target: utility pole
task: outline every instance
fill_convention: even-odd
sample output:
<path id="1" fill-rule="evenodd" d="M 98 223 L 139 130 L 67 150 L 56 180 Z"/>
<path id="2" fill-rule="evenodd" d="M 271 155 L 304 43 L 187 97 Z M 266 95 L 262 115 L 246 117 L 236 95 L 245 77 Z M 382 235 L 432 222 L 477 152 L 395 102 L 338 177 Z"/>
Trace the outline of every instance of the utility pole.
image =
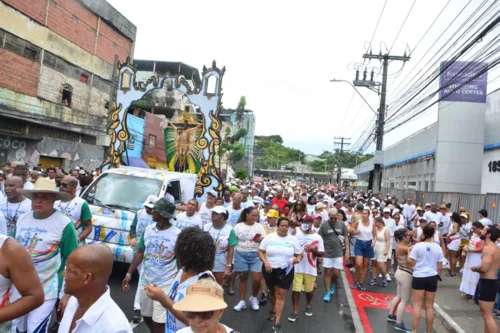
<path id="1" fill-rule="evenodd" d="M 342 167 L 343 161 L 339 160 L 343 158 L 344 146 L 349 146 L 350 144 L 349 142 L 345 142 L 343 141 L 351 140 L 351 138 L 339 137 L 334 137 L 334 140 L 340 140 L 340 142 L 338 141 L 334 141 L 335 146 L 336 145 L 340 145 L 340 159 L 337 159 L 338 169 L 337 180 L 338 188 L 342 188 L 341 179 Z"/>
<path id="2" fill-rule="evenodd" d="M 374 55 L 370 50 L 370 54 L 363 54 L 363 59 L 377 59 L 382 61 L 383 69 L 382 85 L 373 81 L 373 70 L 372 72 L 370 81 L 366 81 L 366 70 L 364 71 L 363 80 L 358 80 L 359 72 L 357 71 L 354 83 L 355 86 L 362 86 L 371 89 L 376 86 L 381 86 L 380 94 L 380 105 L 378 111 L 376 135 L 376 148 L 373 180 L 371 183 L 371 188 L 376 193 L 380 192 L 382 180 L 382 157 L 384 126 L 385 122 L 386 105 L 387 83 L 389 61 L 401 61 L 405 62 L 410 60 L 410 57 L 405 52 L 404 56 L 391 56 L 393 55 L 379 53 L 378 55 Z"/>

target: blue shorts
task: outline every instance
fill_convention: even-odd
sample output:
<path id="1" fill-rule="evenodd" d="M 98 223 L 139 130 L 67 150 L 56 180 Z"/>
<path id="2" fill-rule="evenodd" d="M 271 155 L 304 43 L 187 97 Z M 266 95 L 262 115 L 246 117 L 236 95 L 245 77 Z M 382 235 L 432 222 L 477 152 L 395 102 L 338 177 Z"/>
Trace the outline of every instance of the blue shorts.
<path id="1" fill-rule="evenodd" d="M 234 272 L 261 272 L 262 267 L 262 263 L 259 258 L 257 252 L 244 252 L 234 251 Z"/>
<path id="2" fill-rule="evenodd" d="M 224 272 L 227 267 L 226 268 L 227 262 L 227 253 L 225 254 L 218 254 L 215 256 L 214 267 L 212 270 L 212 272 Z"/>
<path id="3" fill-rule="evenodd" d="M 375 256 L 374 254 L 374 250 L 371 246 L 372 241 L 371 240 L 365 241 L 357 239 L 356 238 L 355 249 L 355 256 L 361 256 L 364 258 L 371 259 Z"/>

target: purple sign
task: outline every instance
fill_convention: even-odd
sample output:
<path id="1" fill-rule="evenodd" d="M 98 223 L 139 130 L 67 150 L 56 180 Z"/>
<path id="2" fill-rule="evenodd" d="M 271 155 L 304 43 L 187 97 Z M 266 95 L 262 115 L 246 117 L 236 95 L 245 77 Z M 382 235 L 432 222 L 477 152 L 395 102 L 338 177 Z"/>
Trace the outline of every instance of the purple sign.
<path id="1" fill-rule="evenodd" d="M 447 61 L 441 63 L 440 90 L 440 101 L 450 101 L 467 102 L 486 103 L 487 91 L 487 63 L 481 62 L 451 62 Z"/>

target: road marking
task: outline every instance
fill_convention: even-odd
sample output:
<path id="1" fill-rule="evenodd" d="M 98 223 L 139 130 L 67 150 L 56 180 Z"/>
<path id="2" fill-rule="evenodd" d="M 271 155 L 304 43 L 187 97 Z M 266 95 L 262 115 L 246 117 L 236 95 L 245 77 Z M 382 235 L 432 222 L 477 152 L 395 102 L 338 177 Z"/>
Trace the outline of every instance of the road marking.
<path id="1" fill-rule="evenodd" d="M 349 306 L 353 321 L 356 332 L 357 333 L 365 333 L 365 332 L 355 301 L 352 294 L 352 291 L 349 284 L 346 274 L 344 270 L 341 270 L 341 276 Z"/>
<path id="2" fill-rule="evenodd" d="M 436 303 L 434 303 L 434 309 L 438 314 L 440 316 L 445 320 L 448 325 L 452 327 L 453 331 L 454 329 L 456 333 L 466 333 L 447 313 Z"/>

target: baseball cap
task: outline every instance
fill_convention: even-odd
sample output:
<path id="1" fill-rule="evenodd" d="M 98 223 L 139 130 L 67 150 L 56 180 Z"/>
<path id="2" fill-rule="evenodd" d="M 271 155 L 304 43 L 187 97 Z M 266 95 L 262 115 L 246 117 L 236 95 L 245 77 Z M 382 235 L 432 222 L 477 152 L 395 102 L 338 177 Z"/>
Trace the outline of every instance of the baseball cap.
<path id="1" fill-rule="evenodd" d="M 385 212 L 390 213 L 391 211 L 391 209 L 389 208 L 384 208 L 383 211 L 383 213 L 387 213 Z"/>
<path id="2" fill-rule="evenodd" d="M 214 190 L 210 190 L 212 191 L 208 191 L 207 194 L 214 196 L 216 199 L 218 196 L 218 192 Z"/>
<path id="3" fill-rule="evenodd" d="M 420 206 L 417 206 L 416 210 L 419 211 L 417 210 L 422 210 L 424 209 Z"/>
<path id="4" fill-rule="evenodd" d="M 278 211 L 274 210 L 275 209 L 271 209 L 267 212 L 266 216 L 269 217 L 275 218 L 279 218 L 279 214 Z"/>
<path id="5" fill-rule="evenodd" d="M 317 219 L 318 218 L 322 219 L 322 215 L 320 214 L 315 214 L 311 217 L 313 217 L 313 219 Z"/>
<path id="6" fill-rule="evenodd" d="M 467 214 L 461 214 L 460 217 L 463 217 L 467 219 L 468 221 L 468 217 L 469 218 Z"/>
<path id="7" fill-rule="evenodd" d="M 212 210 L 212 212 L 214 212 L 218 214 L 227 214 L 227 211 L 225 207 L 221 206 L 215 206 Z"/>
<path id="8" fill-rule="evenodd" d="M 324 204 L 320 202 L 321 203 L 317 203 L 315 207 L 317 208 L 315 209 L 320 209 L 325 208 L 325 205 Z"/>
<path id="9" fill-rule="evenodd" d="M 313 217 L 309 215 L 304 215 L 300 220 L 300 222 L 313 223 L 314 221 Z"/>
<path id="10" fill-rule="evenodd" d="M 265 200 L 264 203 L 264 205 L 272 205 L 272 204 L 271 200 Z"/>
<path id="11" fill-rule="evenodd" d="M 152 209 L 154 208 L 154 204 L 158 201 L 158 197 L 157 197 L 154 195 L 149 195 L 143 205 L 145 207 Z"/>

